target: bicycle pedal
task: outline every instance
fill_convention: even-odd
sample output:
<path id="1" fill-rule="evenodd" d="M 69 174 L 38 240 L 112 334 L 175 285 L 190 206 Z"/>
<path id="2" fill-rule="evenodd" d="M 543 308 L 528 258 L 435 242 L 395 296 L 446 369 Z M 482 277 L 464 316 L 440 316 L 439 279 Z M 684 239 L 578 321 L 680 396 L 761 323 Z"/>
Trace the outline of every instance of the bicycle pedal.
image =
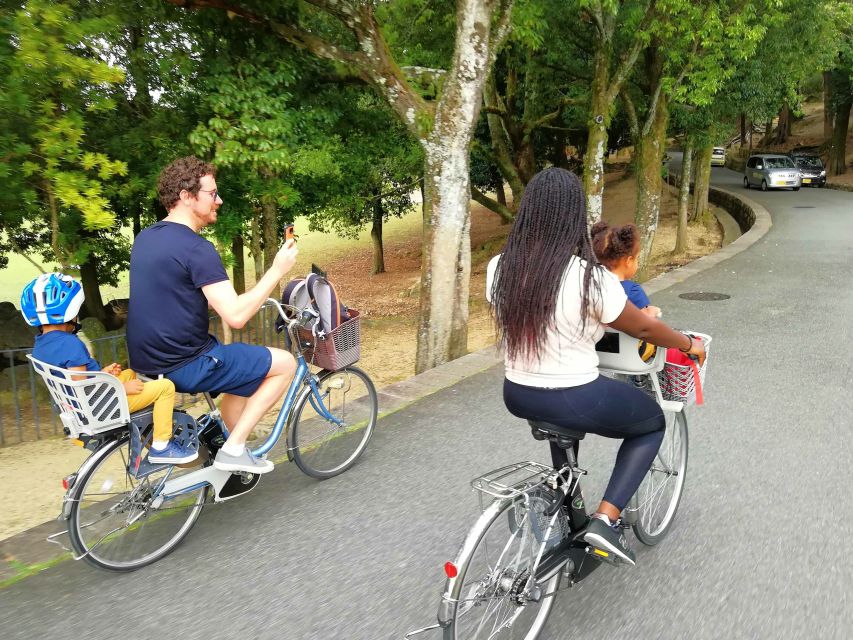
<path id="1" fill-rule="evenodd" d="M 622 560 L 615 554 L 591 545 L 585 547 L 585 553 L 602 562 L 617 566 L 624 564 Z"/>

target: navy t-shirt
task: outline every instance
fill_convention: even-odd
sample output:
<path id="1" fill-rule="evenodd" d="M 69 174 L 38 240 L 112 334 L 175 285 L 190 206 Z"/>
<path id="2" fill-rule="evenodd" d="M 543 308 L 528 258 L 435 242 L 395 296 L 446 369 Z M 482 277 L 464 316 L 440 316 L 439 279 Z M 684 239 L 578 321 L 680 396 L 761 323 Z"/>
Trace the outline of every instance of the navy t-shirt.
<path id="1" fill-rule="evenodd" d="M 645 292 L 639 284 L 629 280 L 622 280 L 621 283 L 628 298 L 638 309 L 643 309 L 649 306 L 650 302 Z"/>
<path id="2" fill-rule="evenodd" d="M 34 358 L 43 362 L 65 369 L 74 367 L 85 366 L 87 371 L 101 371 L 101 365 L 91 357 L 84 343 L 76 335 L 58 330 L 42 334 L 36 336 L 32 353 Z"/>
<path id="3" fill-rule="evenodd" d="M 135 237 L 130 260 L 130 296 L 127 327 L 127 341 L 130 367 L 148 376 L 172 371 L 212 348 L 216 341 L 208 332 L 209 323 L 208 302 L 201 290 L 203 286 L 229 279 L 220 257 L 212 243 L 203 238 L 186 225 L 163 220 L 143 230 Z"/>

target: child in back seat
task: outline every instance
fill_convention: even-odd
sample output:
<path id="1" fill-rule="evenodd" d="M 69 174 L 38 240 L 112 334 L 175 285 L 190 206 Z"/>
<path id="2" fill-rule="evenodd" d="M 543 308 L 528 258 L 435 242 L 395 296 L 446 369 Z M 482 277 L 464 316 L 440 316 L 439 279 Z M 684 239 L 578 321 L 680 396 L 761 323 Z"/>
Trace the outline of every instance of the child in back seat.
<path id="1" fill-rule="evenodd" d="M 638 259 L 640 251 L 640 239 L 637 227 L 632 224 L 621 226 L 611 226 L 606 222 L 600 221 L 591 228 L 591 237 L 594 252 L 599 262 L 618 277 L 628 298 L 636 307 L 652 317 L 659 318 L 661 314 L 661 308 L 651 305 L 649 299 L 642 287 L 629 279 L 636 275 L 638 268 Z"/>
<path id="2" fill-rule="evenodd" d="M 185 464 L 197 458 L 197 452 L 172 440 L 172 422 L 175 388 L 173 382 L 165 378 L 143 383 L 130 368 L 123 370 L 119 364 L 113 363 L 103 368 L 89 353 L 81 339 L 75 335 L 80 328 L 77 319 L 84 297 L 81 285 L 67 275 L 53 273 L 40 275 L 24 288 L 21 298 L 21 309 L 25 320 L 30 326 L 39 327 L 32 354 L 33 358 L 61 368 L 82 371 L 102 371 L 120 378 L 126 392 L 130 411 L 135 412 L 153 404 L 153 439 L 148 458 L 149 462 L 157 464 Z"/>

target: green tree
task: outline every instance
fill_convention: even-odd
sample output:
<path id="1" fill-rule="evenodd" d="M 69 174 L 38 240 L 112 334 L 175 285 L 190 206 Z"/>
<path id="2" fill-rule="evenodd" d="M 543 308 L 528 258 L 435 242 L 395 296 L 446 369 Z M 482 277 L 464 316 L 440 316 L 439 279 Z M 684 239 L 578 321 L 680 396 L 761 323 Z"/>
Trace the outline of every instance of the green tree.
<path id="1" fill-rule="evenodd" d="M 0 204 L 5 231 L 12 240 L 26 236 L 32 238 L 31 229 L 47 228 L 50 233 L 38 234 L 28 249 L 38 247 L 47 258 L 56 260 L 64 271 L 80 265 L 89 315 L 105 318 L 96 276 L 93 280 L 94 256 L 103 249 L 108 235 L 116 233 L 115 215 L 104 192 L 115 177 L 126 175 L 126 165 L 88 143 L 91 116 L 114 108 L 108 87 L 123 80 L 122 71 L 106 62 L 98 36 L 114 26 L 108 18 L 82 18 L 77 3 L 33 0 L 16 5 L 0 22 L 3 31 L 0 59 L 3 76 L 0 80 L 0 132 L 0 174 L 5 182 Z"/>
<path id="2" fill-rule="evenodd" d="M 421 145 L 424 152 L 425 231 L 416 371 L 423 371 L 466 353 L 470 264 L 470 238 L 468 152 L 481 105 L 483 87 L 496 54 L 508 34 L 513 0 L 459 0 L 456 6 L 454 47 L 450 64 L 437 89 L 436 100 L 430 101 L 417 91 L 398 62 L 397 54 L 389 47 L 373 2 L 318 0 L 289 3 L 258 2 L 249 7 L 240 3 L 217 0 L 168 0 L 173 4 L 188 8 L 213 8 L 245 21 L 260 32 L 269 33 L 298 48 L 338 65 L 342 70 L 372 87 Z M 389 13 L 397 10 L 396 4 L 380 6 Z"/>

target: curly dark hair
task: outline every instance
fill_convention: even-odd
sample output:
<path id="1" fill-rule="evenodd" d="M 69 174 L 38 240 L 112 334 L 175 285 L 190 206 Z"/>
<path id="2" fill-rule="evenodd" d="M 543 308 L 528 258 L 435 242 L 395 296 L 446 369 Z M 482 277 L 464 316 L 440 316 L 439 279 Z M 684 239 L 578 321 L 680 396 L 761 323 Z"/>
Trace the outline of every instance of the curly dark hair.
<path id="1" fill-rule="evenodd" d="M 549 328 L 553 326 L 557 300 L 565 270 L 575 256 L 585 260 L 588 266 L 584 271 L 581 300 L 582 322 L 579 335 L 585 330 L 592 295 L 601 295 L 598 278 L 592 279 L 593 270 L 602 268 L 595 259 L 588 232 L 584 192 L 578 176 L 564 169 L 552 167 L 537 173 L 526 186 L 516 218 L 499 261 L 492 288 L 493 314 L 499 340 L 510 359 L 539 357 Z"/>
<path id="2" fill-rule="evenodd" d="M 161 171 L 158 180 L 158 194 L 160 201 L 167 210 L 171 210 L 180 197 L 181 191 L 186 190 L 194 196 L 198 194 L 200 187 L 200 178 L 206 175 L 215 175 L 215 165 L 207 163 L 194 156 L 188 156 L 176 159 Z"/>
<path id="3" fill-rule="evenodd" d="M 637 227 L 633 223 L 622 226 L 610 226 L 605 220 L 594 224 L 591 230 L 592 243 L 595 254 L 599 262 L 609 267 L 613 266 L 622 258 L 635 255 L 639 249 L 640 239 Z"/>

